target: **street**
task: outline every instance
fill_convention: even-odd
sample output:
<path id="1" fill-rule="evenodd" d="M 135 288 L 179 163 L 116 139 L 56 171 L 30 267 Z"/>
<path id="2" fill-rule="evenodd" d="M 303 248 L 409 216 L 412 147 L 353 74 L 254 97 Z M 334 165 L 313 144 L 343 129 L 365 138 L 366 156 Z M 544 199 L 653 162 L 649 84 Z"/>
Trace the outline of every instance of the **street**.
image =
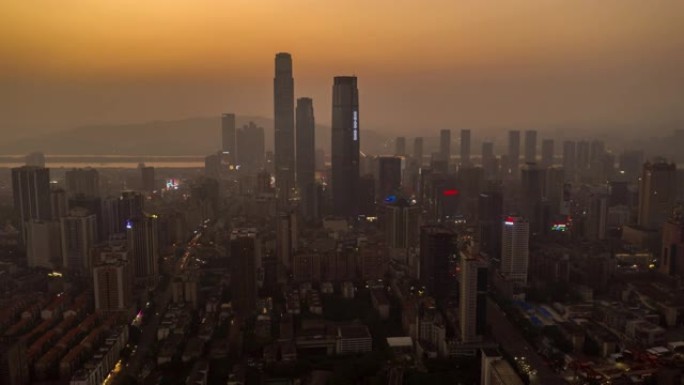
<path id="1" fill-rule="evenodd" d="M 487 309 L 487 317 L 492 329 L 492 333 L 494 338 L 506 352 L 515 357 L 525 357 L 530 366 L 537 371 L 536 377 L 531 378 L 531 384 L 550 385 L 555 385 L 567 383 L 562 376 L 551 369 L 537 353 L 535 349 L 526 341 L 518 329 L 508 320 L 503 312 L 497 304 L 489 297 Z"/>

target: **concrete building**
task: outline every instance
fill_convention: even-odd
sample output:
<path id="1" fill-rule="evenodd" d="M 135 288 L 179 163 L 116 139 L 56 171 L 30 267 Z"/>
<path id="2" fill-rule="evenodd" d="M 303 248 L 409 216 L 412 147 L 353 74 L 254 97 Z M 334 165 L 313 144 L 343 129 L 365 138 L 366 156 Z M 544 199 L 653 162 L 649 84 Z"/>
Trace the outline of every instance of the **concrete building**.
<path id="1" fill-rule="evenodd" d="M 333 214 L 341 216 L 354 216 L 358 210 L 357 196 L 359 181 L 360 131 L 359 108 L 359 95 L 357 85 L 357 78 L 353 76 L 339 76 L 334 78 L 333 95 L 332 128 L 332 186 Z"/>
<path id="2" fill-rule="evenodd" d="M 38 267 L 50 269 L 62 264 L 61 257 L 62 253 L 61 242 L 60 221 L 29 220 L 27 223 L 27 240 L 26 244 L 27 262 L 28 267 Z"/>
<path id="3" fill-rule="evenodd" d="M 129 262 L 121 259 L 108 259 L 94 267 L 93 272 L 93 280 L 95 299 L 95 309 L 99 311 L 108 312 L 124 312 L 129 310 L 132 304 L 132 299 L 133 277 L 132 270 Z"/>
<path id="4" fill-rule="evenodd" d="M 281 202 L 286 202 L 289 195 L 289 190 L 295 187 L 295 110 L 293 68 L 291 54 L 282 52 L 275 55 L 274 98 L 275 166 L 275 172 L 276 186 Z"/>
<path id="5" fill-rule="evenodd" d="M 649 162 L 644 164 L 642 171 L 639 187 L 639 201 L 638 222 L 639 226 L 652 229 L 658 229 L 666 221 L 675 205 L 677 192 L 676 179 L 676 168 L 675 164 L 661 160 L 654 163 Z"/>
<path id="6" fill-rule="evenodd" d="M 509 216 L 504 219 L 502 229 L 501 274 L 507 279 L 513 281 L 522 285 L 526 285 L 527 280 L 529 257 L 529 240 L 530 234 L 529 223 L 521 217 L 515 216 Z"/>
<path id="7" fill-rule="evenodd" d="M 471 343 L 481 341 L 485 333 L 486 325 L 486 316 L 488 281 L 488 271 L 486 262 L 476 256 L 473 256 L 467 253 L 462 253 L 460 279 L 459 277 L 460 287 L 459 316 L 460 338 L 463 343 Z"/>
<path id="8" fill-rule="evenodd" d="M 62 257 L 62 262 L 63 266 L 66 270 L 79 275 L 90 275 L 92 272 L 92 261 L 91 252 L 94 246 L 97 235 L 97 229 L 96 216 L 91 214 L 86 209 L 75 209 L 70 211 L 69 216 L 60 219 Z"/>

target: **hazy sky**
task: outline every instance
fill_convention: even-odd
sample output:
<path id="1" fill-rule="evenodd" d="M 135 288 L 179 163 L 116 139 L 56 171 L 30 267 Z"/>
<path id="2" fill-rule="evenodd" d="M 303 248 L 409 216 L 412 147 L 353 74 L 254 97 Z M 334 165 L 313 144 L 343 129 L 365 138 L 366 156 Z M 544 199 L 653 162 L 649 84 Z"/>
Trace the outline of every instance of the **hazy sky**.
<path id="1" fill-rule="evenodd" d="M 215 115 L 224 112 L 272 117 L 272 85 L 274 53 L 284 50 L 293 54 L 296 97 L 312 96 L 318 122 L 329 125 L 332 76 L 356 74 L 359 78 L 362 127 L 407 132 L 412 129 L 507 127 L 586 126 L 639 123 L 644 125 L 684 121 L 684 0 L 184 0 L 1 0 L 0 5 L 0 127 L 6 138 L 93 123 L 116 123 Z"/>

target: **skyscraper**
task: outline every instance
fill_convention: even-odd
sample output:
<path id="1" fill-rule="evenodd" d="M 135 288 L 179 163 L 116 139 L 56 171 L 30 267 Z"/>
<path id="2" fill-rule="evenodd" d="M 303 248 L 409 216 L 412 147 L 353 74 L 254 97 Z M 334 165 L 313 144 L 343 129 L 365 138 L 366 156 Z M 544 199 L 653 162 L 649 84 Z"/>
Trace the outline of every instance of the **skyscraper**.
<path id="1" fill-rule="evenodd" d="M 563 141 L 563 167 L 565 171 L 565 176 L 567 180 L 574 180 L 575 177 L 577 160 L 576 156 L 576 142 L 572 141 Z"/>
<path id="2" fill-rule="evenodd" d="M 264 167 L 265 159 L 265 141 L 264 128 L 250 121 L 250 122 L 237 131 L 237 145 L 238 149 L 237 158 L 237 166 L 246 170 L 250 173 L 258 172 Z"/>
<path id="3" fill-rule="evenodd" d="M 311 98 L 300 98 L 297 100 L 296 119 L 296 147 L 297 183 L 301 198 L 301 207 L 304 218 L 311 219 L 314 217 L 315 205 L 315 125 L 313 105 Z"/>
<path id="4" fill-rule="evenodd" d="M 378 158 L 378 186 L 376 190 L 380 201 L 391 195 L 395 195 L 398 193 L 401 186 L 401 166 L 402 160 L 400 157 L 392 156 L 383 156 Z"/>
<path id="5" fill-rule="evenodd" d="M 481 341 L 486 329 L 486 315 L 488 282 L 487 281 L 488 276 L 487 265 L 483 260 L 477 257 L 463 253 L 461 261 L 459 300 L 459 323 L 462 343 L 471 343 Z"/>
<path id="6" fill-rule="evenodd" d="M 14 208 L 19 215 L 21 234 L 22 232 L 22 241 L 25 241 L 25 222 L 31 219 L 49 220 L 51 216 L 50 199 L 50 176 L 49 169 L 30 166 L 24 166 L 12 169 L 12 187 L 14 204 Z"/>
<path id="7" fill-rule="evenodd" d="M 61 239 L 63 266 L 68 271 L 78 275 L 90 275 L 92 271 L 92 262 L 91 253 L 97 238 L 97 231 L 96 216 L 89 213 L 86 209 L 80 208 L 72 210 L 68 216 L 60 219 L 61 227 Z"/>
<path id="8" fill-rule="evenodd" d="M 451 283 L 455 283 L 449 272 L 450 260 L 456 256 L 458 251 L 457 244 L 457 234 L 449 229 L 439 226 L 421 226 L 420 243 L 420 281 L 426 287 L 428 294 L 439 299 L 447 297 L 452 291 Z"/>
<path id="9" fill-rule="evenodd" d="M 96 169 L 88 168 L 79 168 L 66 171 L 65 174 L 65 180 L 66 190 L 69 196 L 72 197 L 78 195 L 82 195 L 88 197 L 95 197 L 99 196 L 99 174 Z"/>
<path id="10" fill-rule="evenodd" d="M 159 272 L 158 262 L 159 256 L 158 225 L 157 215 L 143 215 L 141 216 L 128 219 L 126 223 L 126 229 L 129 257 L 132 262 L 133 272 L 134 279 L 138 282 L 144 282 L 151 283 L 156 282 Z"/>
<path id="11" fill-rule="evenodd" d="M 659 229 L 667 219 L 671 213 L 676 201 L 676 166 L 672 163 L 668 163 L 663 160 L 660 160 L 654 163 L 648 162 L 643 165 L 642 174 L 639 187 L 639 201 L 638 224 L 643 227 L 653 229 Z"/>
<path id="12" fill-rule="evenodd" d="M 521 217 L 514 216 L 510 216 L 504 219 L 502 234 L 501 267 L 501 274 L 507 279 L 524 286 L 527 282 L 527 278 L 529 259 L 529 223 Z"/>
<path id="13" fill-rule="evenodd" d="M 383 226 L 385 230 L 385 239 L 388 247 L 398 249 L 404 249 L 417 246 L 418 244 L 420 220 L 420 207 L 411 203 L 405 199 L 398 199 L 397 201 L 384 205 Z"/>
<path id="14" fill-rule="evenodd" d="M 526 130 L 525 133 L 525 162 L 527 163 L 532 162 L 536 162 L 537 138 L 537 130 Z"/>
<path id="15" fill-rule="evenodd" d="M 460 167 L 466 167 L 470 166 L 471 146 L 471 130 L 467 129 L 461 130 L 460 151 Z"/>
<path id="16" fill-rule="evenodd" d="M 484 173 L 485 179 L 490 179 L 494 178 L 497 171 L 497 165 L 496 158 L 494 154 L 494 147 L 493 142 L 484 141 L 482 144 L 481 161 Z"/>
<path id="17" fill-rule="evenodd" d="M 507 175 L 510 177 L 517 178 L 519 174 L 520 150 L 520 131 L 514 130 L 508 132 L 508 168 L 505 173 Z"/>
<path id="18" fill-rule="evenodd" d="M 276 187 L 282 199 L 289 197 L 289 190 L 295 186 L 295 148 L 294 85 L 291 54 L 287 53 L 277 53 L 275 59 L 274 98 L 274 120 L 275 142 L 275 167 Z"/>
<path id="19" fill-rule="evenodd" d="M 359 160 L 360 138 L 359 107 L 359 98 L 357 84 L 357 78 L 353 76 L 340 76 L 334 78 L 332 116 L 332 193 L 334 214 L 346 216 L 356 214 L 358 206 L 357 197 L 357 191 L 359 179 Z"/>
<path id="20" fill-rule="evenodd" d="M 676 210 L 670 219 L 663 224 L 662 231 L 662 249 L 659 269 L 662 273 L 670 275 L 684 276 L 684 211 L 680 210 Z"/>
<path id="21" fill-rule="evenodd" d="M 541 154 L 541 167 L 549 167 L 553 166 L 554 162 L 554 139 L 545 139 L 542 141 Z"/>
<path id="22" fill-rule="evenodd" d="M 261 255 L 261 245 L 256 228 L 242 228 L 233 230 L 230 237 L 231 279 L 231 287 L 234 309 L 241 318 L 249 315 L 254 312 L 256 308 L 257 290 L 257 270 L 260 263 Z"/>
<path id="23" fill-rule="evenodd" d="M 496 256 L 500 255 L 501 243 L 501 219 L 503 215 L 503 197 L 501 192 L 491 188 L 490 191 L 480 194 L 478 201 L 478 227 L 477 234 L 481 252 L 485 253 L 490 256 Z"/>
<path id="24" fill-rule="evenodd" d="M 531 232 L 540 233 L 546 224 L 544 221 L 543 208 L 543 199 L 545 199 L 546 173 L 546 169 L 540 168 L 534 163 L 529 163 L 522 167 L 521 176 L 521 204 L 522 214 L 529 220 Z"/>
<path id="25" fill-rule="evenodd" d="M 60 221 L 54 221 L 30 220 L 26 222 L 27 240 L 26 244 L 27 262 L 28 267 L 38 267 L 51 269 L 62 262 L 57 260 L 61 254 L 61 242 Z"/>
<path id="26" fill-rule="evenodd" d="M 93 282 L 95 301 L 95 307 L 96 311 L 111 312 L 127 311 L 132 304 L 132 290 L 133 286 L 131 269 L 128 261 L 112 259 L 103 262 L 93 268 Z"/>
<path id="27" fill-rule="evenodd" d="M 418 167 L 422 167 L 423 163 L 424 150 L 423 139 L 422 137 L 416 137 L 414 140 L 413 155 L 414 159 L 415 159 L 418 166 Z"/>
<path id="28" fill-rule="evenodd" d="M 397 137 L 395 143 L 395 155 L 398 156 L 406 156 L 406 138 L 404 137 Z"/>
<path id="29" fill-rule="evenodd" d="M 228 158 L 230 164 L 236 164 L 237 160 L 237 154 L 236 123 L 235 114 L 231 113 L 223 113 L 221 119 L 221 127 L 222 145 L 221 150 Z"/>
<path id="30" fill-rule="evenodd" d="M 451 130 L 447 129 L 442 129 L 440 132 L 440 141 L 439 154 L 440 160 L 447 162 L 447 166 L 451 156 Z"/>
<path id="31" fill-rule="evenodd" d="M 141 179 L 141 190 L 149 193 L 156 190 L 155 171 L 154 167 L 141 165 L 140 167 Z"/>

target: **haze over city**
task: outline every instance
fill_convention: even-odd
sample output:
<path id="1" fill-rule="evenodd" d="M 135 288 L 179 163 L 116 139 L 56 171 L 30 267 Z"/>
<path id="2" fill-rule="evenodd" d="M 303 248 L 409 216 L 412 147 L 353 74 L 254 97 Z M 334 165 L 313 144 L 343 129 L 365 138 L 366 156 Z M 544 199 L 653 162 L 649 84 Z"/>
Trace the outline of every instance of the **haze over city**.
<path id="1" fill-rule="evenodd" d="M 511 128 L 560 129 L 591 129 L 666 132 L 684 120 L 684 33 L 681 21 L 684 5 L 681 1 L 610 0 L 606 1 L 391 1 L 197 1 L 94 2 L 82 0 L 33 2 L 6 0 L 0 6 L 0 130 L 6 140 L 96 124 L 144 123 L 148 121 L 217 116 L 225 110 L 238 111 L 241 115 L 271 117 L 272 52 L 290 51 L 295 61 L 296 95 L 314 98 L 319 123 L 330 125 L 331 76 L 338 74 L 355 74 L 360 78 L 365 128 L 387 134 L 406 134 L 417 128 L 444 127 L 480 129 L 491 137 Z"/>

